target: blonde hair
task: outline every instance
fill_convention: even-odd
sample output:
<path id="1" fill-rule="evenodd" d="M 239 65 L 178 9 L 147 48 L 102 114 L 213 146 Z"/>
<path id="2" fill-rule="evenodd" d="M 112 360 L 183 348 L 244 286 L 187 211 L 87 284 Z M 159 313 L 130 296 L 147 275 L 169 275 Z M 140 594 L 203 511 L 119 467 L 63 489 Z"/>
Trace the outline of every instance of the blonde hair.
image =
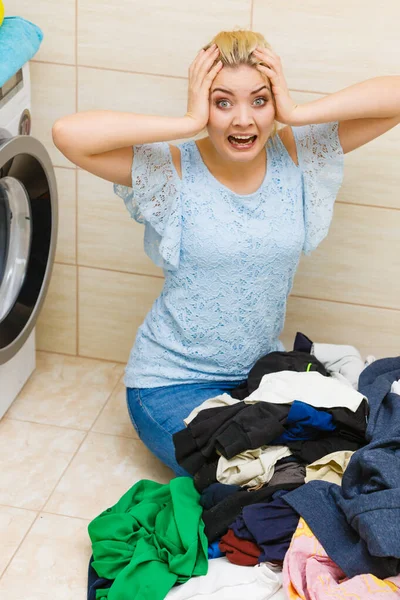
<path id="1" fill-rule="evenodd" d="M 213 65 L 220 60 L 224 66 L 235 68 L 241 65 L 246 65 L 254 68 L 261 63 L 252 53 L 257 46 L 271 49 L 270 45 L 262 34 L 250 30 L 238 29 L 228 31 L 221 31 L 207 44 L 202 49 L 207 50 L 214 42 L 219 50 L 219 55 Z M 271 137 L 275 136 L 277 132 L 277 122 L 275 121 Z M 269 81 L 267 76 L 258 71 L 265 80 Z M 275 104 L 274 96 L 272 96 L 274 104 Z"/>

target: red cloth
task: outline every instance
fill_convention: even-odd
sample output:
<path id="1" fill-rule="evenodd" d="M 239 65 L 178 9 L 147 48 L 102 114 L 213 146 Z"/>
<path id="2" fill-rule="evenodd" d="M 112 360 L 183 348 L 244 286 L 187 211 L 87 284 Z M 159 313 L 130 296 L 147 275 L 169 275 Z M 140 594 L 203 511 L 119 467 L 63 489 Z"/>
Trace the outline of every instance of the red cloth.
<path id="1" fill-rule="evenodd" d="M 258 559 L 261 553 L 261 549 L 256 543 L 236 537 L 232 530 L 228 529 L 227 533 L 222 537 L 219 543 L 219 549 L 223 552 L 225 552 L 229 561 L 234 564 L 244 566 L 253 566 L 258 564 Z"/>

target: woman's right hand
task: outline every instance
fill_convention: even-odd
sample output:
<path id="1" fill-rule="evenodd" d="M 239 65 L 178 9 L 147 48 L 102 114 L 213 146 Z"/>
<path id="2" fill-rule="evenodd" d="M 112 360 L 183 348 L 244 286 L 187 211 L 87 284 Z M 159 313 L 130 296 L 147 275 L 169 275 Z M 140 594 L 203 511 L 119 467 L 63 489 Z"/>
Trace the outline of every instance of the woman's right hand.
<path id="1" fill-rule="evenodd" d="M 188 107 L 185 116 L 195 121 L 196 129 L 202 131 L 207 124 L 209 117 L 209 92 L 212 82 L 222 67 L 221 60 L 212 67 L 219 54 L 219 48 L 214 44 L 206 50 L 201 50 L 197 55 L 189 69 L 188 98 Z"/>

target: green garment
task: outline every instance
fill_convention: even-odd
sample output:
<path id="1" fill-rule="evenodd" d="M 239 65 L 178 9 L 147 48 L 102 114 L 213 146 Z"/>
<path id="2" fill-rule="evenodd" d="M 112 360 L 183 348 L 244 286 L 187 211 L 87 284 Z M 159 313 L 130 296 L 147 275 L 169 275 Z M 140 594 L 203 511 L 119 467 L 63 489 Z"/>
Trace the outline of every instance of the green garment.
<path id="1" fill-rule="evenodd" d="M 114 506 L 106 510 L 89 523 L 88 530 L 91 539 L 94 559 L 92 566 L 100 577 L 114 580 L 110 589 L 96 590 L 96 599 L 107 598 L 111 600 L 163 600 L 175 583 L 183 583 L 193 576 L 206 575 L 208 568 L 208 541 L 204 533 L 204 524 L 201 517 L 202 509 L 199 503 L 199 496 L 190 477 L 176 477 L 166 485 L 147 480 L 141 480 L 128 490 Z"/>

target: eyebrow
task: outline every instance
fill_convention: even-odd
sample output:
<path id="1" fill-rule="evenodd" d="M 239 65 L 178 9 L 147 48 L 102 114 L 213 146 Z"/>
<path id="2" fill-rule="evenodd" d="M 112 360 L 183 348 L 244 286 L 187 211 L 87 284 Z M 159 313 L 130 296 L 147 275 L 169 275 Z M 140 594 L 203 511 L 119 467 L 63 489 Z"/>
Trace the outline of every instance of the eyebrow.
<path id="1" fill-rule="evenodd" d="M 231 91 L 223 88 L 216 88 L 210 93 L 213 93 L 217 91 L 220 91 L 227 94 L 233 95 L 235 94 Z M 255 94 L 264 89 L 264 88 L 270 91 L 270 89 L 265 85 L 264 85 L 257 89 L 252 92 L 251 91 L 251 95 Z"/>

